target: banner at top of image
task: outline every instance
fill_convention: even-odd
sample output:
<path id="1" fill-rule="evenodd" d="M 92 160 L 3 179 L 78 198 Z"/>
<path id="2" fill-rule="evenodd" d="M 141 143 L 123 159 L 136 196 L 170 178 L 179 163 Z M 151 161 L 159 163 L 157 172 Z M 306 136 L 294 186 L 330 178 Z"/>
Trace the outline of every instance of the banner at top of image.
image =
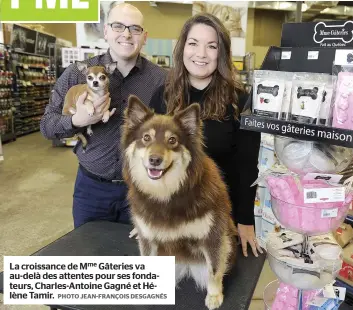
<path id="1" fill-rule="evenodd" d="M 43 23 L 56 23 L 95 22 L 99 22 L 99 0 L 0 0 L 0 20 L 3 22 L 30 22 L 34 23 L 38 22 Z"/>

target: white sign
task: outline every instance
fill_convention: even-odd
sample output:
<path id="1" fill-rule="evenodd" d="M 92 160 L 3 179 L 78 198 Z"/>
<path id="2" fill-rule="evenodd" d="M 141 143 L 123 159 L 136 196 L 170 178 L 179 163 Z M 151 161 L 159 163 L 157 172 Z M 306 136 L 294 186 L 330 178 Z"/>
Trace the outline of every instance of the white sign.
<path id="1" fill-rule="evenodd" d="M 156 305 L 175 305 L 175 256 L 169 256 L 4 256 L 4 304 L 56 304 L 60 305 L 67 304 L 94 304 L 101 305 L 105 304 Z"/>

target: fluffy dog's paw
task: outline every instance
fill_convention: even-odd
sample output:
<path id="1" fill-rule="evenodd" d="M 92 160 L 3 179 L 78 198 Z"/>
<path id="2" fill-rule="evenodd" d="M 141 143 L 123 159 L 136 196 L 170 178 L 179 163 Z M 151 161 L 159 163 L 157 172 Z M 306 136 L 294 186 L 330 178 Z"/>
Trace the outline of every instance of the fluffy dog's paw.
<path id="1" fill-rule="evenodd" d="M 94 135 L 93 134 L 93 133 L 92 129 L 88 128 L 87 130 L 87 134 L 90 136 Z"/>
<path id="2" fill-rule="evenodd" d="M 207 294 L 205 302 L 206 305 L 210 310 L 219 308 L 222 305 L 223 301 L 223 295 L 224 294 L 220 293 L 216 295 L 213 295 Z"/>
<path id="3" fill-rule="evenodd" d="M 109 117 L 103 117 L 102 120 L 103 123 L 107 123 L 109 119 Z"/>

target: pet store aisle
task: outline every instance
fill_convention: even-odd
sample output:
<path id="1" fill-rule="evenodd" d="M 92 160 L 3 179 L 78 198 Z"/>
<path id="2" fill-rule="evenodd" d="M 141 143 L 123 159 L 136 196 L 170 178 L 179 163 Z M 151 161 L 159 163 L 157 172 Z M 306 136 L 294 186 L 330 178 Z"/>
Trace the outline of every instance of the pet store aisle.
<path id="1" fill-rule="evenodd" d="M 19 138 L 14 142 L 3 145 L 4 161 L 0 163 L 0 255 L 29 255 L 73 229 L 73 224 L 71 212 L 73 188 L 77 170 L 77 160 L 71 148 L 61 147 L 53 148 L 49 140 L 45 140 L 39 132 Z M 275 278 L 266 263 L 254 295 L 250 310 L 263 310 L 262 294 L 264 287 Z M 9 310 L 43 310 L 49 308 L 37 306 L 6 306 L 1 303 L 4 295 L 0 294 L 0 309 Z M 0 270 L 3 271 L 3 259 L 0 259 Z"/>
<path id="2" fill-rule="evenodd" d="M 72 191 L 77 169 L 77 160 L 71 148 L 52 148 L 50 141 L 44 139 L 39 132 L 19 138 L 14 142 L 3 145 L 4 161 L 0 163 L 0 182 L 1 186 L 0 197 L 0 255 L 23 255 L 30 254 L 66 233 L 73 228 L 71 212 L 72 204 Z M 2 271 L 2 259 L 0 265 Z"/>

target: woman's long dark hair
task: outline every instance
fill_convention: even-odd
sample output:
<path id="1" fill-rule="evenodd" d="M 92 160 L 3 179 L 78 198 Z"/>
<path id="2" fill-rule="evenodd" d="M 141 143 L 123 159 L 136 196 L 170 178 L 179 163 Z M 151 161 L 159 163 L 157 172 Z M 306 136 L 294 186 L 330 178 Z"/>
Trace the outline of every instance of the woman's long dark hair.
<path id="1" fill-rule="evenodd" d="M 213 15 L 207 13 L 203 13 L 191 17 L 184 25 L 174 50 L 173 55 L 174 64 L 167 77 L 164 97 L 167 107 L 167 113 L 172 114 L 185 108 L 190 101 L 189 94 L 190 84 L 188 72 L 183 63 L 183 57 L 184 49 L 188 34 L 192 27 L 197 24 L 203 24 L 212 27 L 216 31 L 218 39 L 218 64 L 206 93 L 205 101 L 203 105 L 201 115 L 202 119 L 224 120 L 226 109 L 228 104 L 232 104 L 235 110 L 235 119 L 238 115 L 238 92 L 243 90 L 243 84 L 237 76 L 237 73 L 232 61 L 231 48 L 231 41 L 229 33 L 221 21 Z"/>

